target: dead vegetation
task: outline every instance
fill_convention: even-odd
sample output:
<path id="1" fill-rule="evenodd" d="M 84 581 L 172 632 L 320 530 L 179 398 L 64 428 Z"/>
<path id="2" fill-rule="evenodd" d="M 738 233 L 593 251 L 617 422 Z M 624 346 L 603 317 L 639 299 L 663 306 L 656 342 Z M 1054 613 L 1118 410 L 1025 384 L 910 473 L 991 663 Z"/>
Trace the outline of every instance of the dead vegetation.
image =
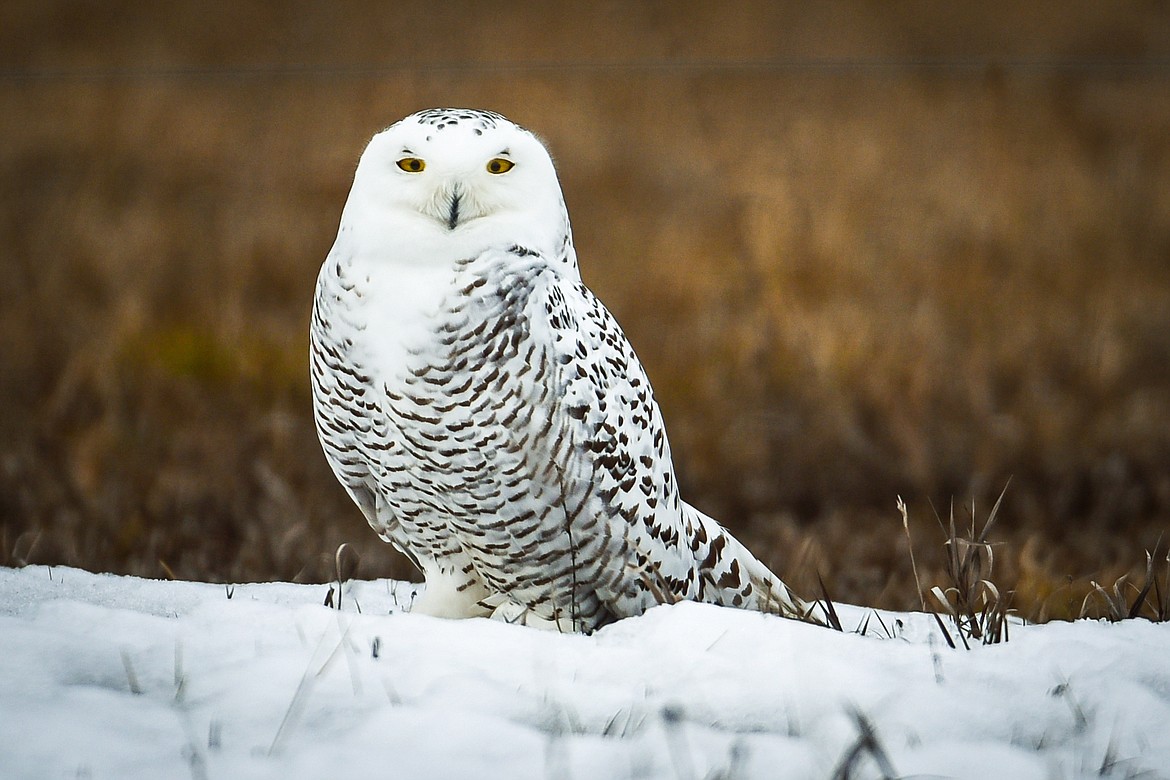
<path id="1" fill-rule="evenodd" d="M 1152 547 L 1170 521 L 1170 175 L 1170 95 L 1165 68 L 1018 67 L 1019 61 L 1129 61 L 1162 54 L 1170 22 L 1160 10 L 1067 8 L 1058 22 L 1006 5 L 959 11 L 851 6 L 848 14 L 763 3 L 715 21 L 707 4 L 678 4 L 670 17 L 635 7 L 562 22 L 551 10 L 508 11 L 403 4 L 395 17 L 356 4 L 281 16 L 260 3 L 176 6 L 9 4 L 0 14 L 0 236 L 6 274 L 0 297 L 0 563 L 61 562 L 99 570 L 229 581 L 272 578 L 329 581 L 342 542 L 361 557 L 361 576 L 409 576 L 409 568 L 371 533 L 330 475 L 313 436 L 307 388 L 307 315 L 316 269 L 329 248 L 355 160 L 368 136 L 389 121 L 428 104 L 493 107 L 541 133 L 557 156 L 586 280 L 617 315 L 647 366 L 666 417 L 685 496 L 727 524 L 803 594 L 817 593 L 818 571 L 836 599 L 888 607 L 921 607 L 892 498 L 905 495 L 914 539 L 931 535 L 931 500 L 987 503 L 1010 476 L 1013 484 L 996 520 L 995 583 L 1010 583 L 1018 614 L 1037 619 L 1077 617 L 1084 609 L 1165 615 L 1167 586 L 1133 552 Z M 991 591 L 961 592 L 973 566 L 986 575 L 992 547 L 952 534 L 947 546 L 919 545 L 915 570 L 960 614 L 979 617 Z M 599 62 L 813 62 L 821 57 L 844 67 L 598 67 Z M 1005 64 L 949 69 L 904 65 L 925 56 L 1004 59 Z M 572 63 L 564 68 L 500 68 L 519 61 Z M 443 69 L 448 61 L 494 64 Z M 395 65 L 361 75 L 364 63 Z"/>

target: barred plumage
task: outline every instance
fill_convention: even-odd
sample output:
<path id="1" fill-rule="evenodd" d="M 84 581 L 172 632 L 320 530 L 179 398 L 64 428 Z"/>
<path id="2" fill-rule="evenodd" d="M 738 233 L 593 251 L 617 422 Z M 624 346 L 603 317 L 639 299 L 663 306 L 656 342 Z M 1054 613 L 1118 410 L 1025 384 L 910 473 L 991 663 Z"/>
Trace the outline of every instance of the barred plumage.
<path id="1" fill-rule="evenodd" d="M 717 523 L 680 500 L 664 427 L 645 372 L 616 321 L 579 278 L 567 214 L 551 159 L 534 135 L 491 112 L 434 108 L 408 117 L 375 136 L 361 157 L 334 247 L 319 273 L 311 325 L 311 367 L 317 428 L 329 464 L 374 529 L 417 564 L 428 586 L 415 610 L 450 617 L 485 615 L 585 632 L 661 603 L 689 599 L 792 615 L 806 609 L 773 574 Z"/>

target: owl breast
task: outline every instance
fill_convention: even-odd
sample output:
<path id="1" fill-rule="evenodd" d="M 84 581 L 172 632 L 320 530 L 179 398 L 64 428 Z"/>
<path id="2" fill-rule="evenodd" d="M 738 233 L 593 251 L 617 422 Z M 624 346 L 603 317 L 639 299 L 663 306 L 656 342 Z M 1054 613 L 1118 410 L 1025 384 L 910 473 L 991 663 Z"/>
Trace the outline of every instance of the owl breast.
<path id="1" fill-rule="evenodd" d="M 510 600 L 543 615 L 599 623 L 608 618 L 593 588 L 583 588 L 582 561 L 606 560 L 605 548 L 623 543 L 591 527 L 589 469 L 582 447 L 552 411 L 565 388 L 556 366 L 544 298 L 557 272 L 541 255 L 515 247 L 454 264 L 429 311 L 418 312 L 418 298 L 379 296 L 378 285 L 361 274 L 355 280 L 343 272 L 324 270 L 315 309 L 333 311 L 319 317 L 321 334 L 313 338 L 314 384 L 319 431 L 335 472 L 354 496 L 368 495 L 370 524 L 422 566 L 459 567 L 454 574 L 477 580 L 490 593 L 507 593 Z M 394 303 L 413 307 L 409 313 L 395 312 Z"/>

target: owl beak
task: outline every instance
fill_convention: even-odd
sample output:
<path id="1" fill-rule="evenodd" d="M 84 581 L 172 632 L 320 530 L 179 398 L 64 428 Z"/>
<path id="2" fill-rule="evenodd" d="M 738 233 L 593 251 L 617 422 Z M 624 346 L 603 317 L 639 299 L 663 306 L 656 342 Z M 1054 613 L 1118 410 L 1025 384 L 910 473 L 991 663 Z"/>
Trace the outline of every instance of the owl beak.
<path id="1" fill-rule="evenodd" d="M 447 226 L 450 230 L 454 230 L 458 223 L 459 219 L 459 211 L 461 196 L 460 192 L 457 190 L 452 193 L 450 201 L 450 205 L 447 217 Z"/>

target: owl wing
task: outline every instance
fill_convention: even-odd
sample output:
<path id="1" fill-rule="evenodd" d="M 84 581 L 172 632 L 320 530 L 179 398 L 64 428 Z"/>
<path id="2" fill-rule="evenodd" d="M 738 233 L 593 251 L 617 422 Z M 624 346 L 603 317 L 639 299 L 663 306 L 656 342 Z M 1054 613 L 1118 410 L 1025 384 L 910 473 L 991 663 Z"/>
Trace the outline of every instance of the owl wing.
<path id="1" fill-rule="evenodd" d="M 554 417 L 562 422 L 575 454 L 569 469 L 590 496 L 582 523 L 596 519 L 606 526 L 610 554 L 593 575 L 599 597 L 617 617 L 638 614 L 654 604 L 690 599 L 789 614 L 800 612 L 802 607 L 777 578 L 718 523 L 680 500 L 663 418 L 644 368 L 615 318 L 580 280 L 561 279 L 549 286 L 544 302 L 552 341 L 552 355 L 560 385 Z"/>
<path id="2" fill-rule="evenodd" d="M 648 604 L 693 597 L 695 583 L 687 529 L 683 526 L 671 458 L 663 421 L 645 370 L 619 325 L 598 298 L 579 280 L 561 279 L 548 287 L 544 303 L 551 335 L 551 357 L 558 388 L 552 413 L 570 442 L 571 459 L 567 467 L 579 489 L 589 495 L 583 514 L 603 525 L 612 542 L 602 566 L 594 575 L 601 598 L 620 616 L 629 611 L 641 612 Z"/>

